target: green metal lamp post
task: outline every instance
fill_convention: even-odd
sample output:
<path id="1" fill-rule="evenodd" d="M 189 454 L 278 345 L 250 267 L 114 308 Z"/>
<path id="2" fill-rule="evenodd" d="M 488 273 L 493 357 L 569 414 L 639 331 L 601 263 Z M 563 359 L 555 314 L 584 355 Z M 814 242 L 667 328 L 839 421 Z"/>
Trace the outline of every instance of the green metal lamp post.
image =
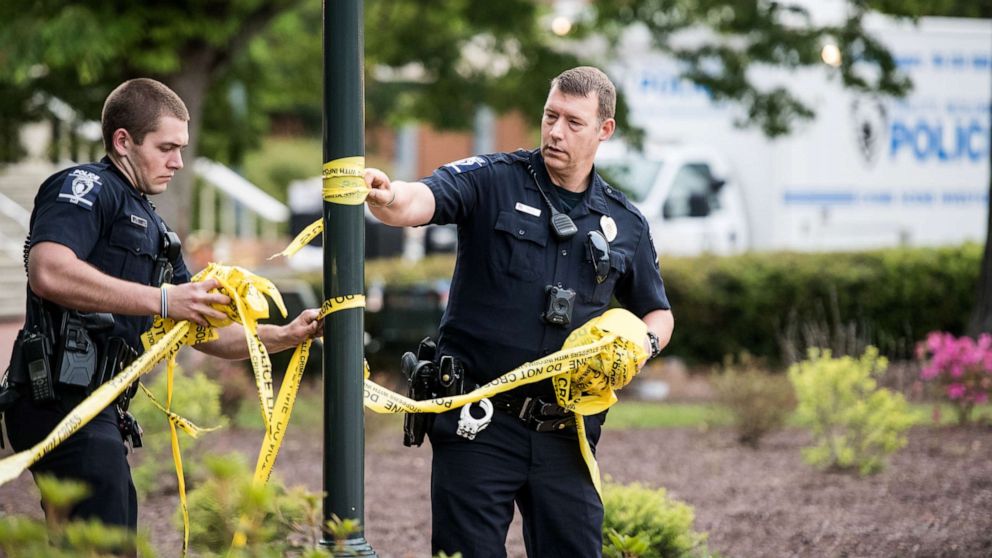
<path id="1" fill-rule="evenodd" d="M 364 316 L 362 308 L 331 313 L 325 320 L 325 344 L 323 368 L 324 404 L 323 512 L 325 522 L 335 516 L 364 523 L 364 435 L 363 390 Z M 323 154 L 325 163 L 348 157 L 364 157 L 364 75 L 363 6 L 361 0 L 325 0 L 323 12 L 323 61 L 324 91 Z M 324 264 L 323 271 L 324 299 L 364 294 L 364 208 L 362 204 L 352 205 L 328 202 L 326 194 L 323 206 L 324 232 Z M 335 548 L 336 556 L 375 556 L 361 528 L 338 547 L 326 527 L 321 545 Z"/>

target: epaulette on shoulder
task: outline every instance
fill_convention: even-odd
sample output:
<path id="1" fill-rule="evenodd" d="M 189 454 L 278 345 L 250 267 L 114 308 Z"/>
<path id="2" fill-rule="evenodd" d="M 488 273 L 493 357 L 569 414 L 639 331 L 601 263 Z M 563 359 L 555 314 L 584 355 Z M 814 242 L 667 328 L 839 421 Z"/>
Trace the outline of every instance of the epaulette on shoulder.
<path id="1" fill-rule="evenodd" d="M 63 174 L 70 175 L 95 175 L 100 178 L 102 182 L 105 182 L 104 177 L 105 178 L 110 170 L 112 163 L 97 161 L 78 164 L 67 168 L 62 171 Z"/>
<path id="2" fill-rule="evenodd" d="M 99 161 L 94 162 L 90 162 L 77 164 L 67 168 L 66 171 L 83 170 L 97 174 L 101 174 L 109 169 L 111 163 L 106 163 Z"/>
<path id="3" fill-rule="evenodd" d="M 455 174 L 460 174 L 472 171 L 489 166 L 490 162 L 489 157 L 476 155 L 477 156 L 472 156 L 445 164 L 443 167 L 448 169 Z"/>
<path id="4" fill-rule="evenodd" d="M 502 164 L 513 164 L 529 161 L 529 152 L 524 150 L 518 150 L 513 152 L 500 152 L 473 156 L 443 165 L 456 174 L 460 174 L 477 170 L 493 165 Z"/>
<path id="5" fill-rule="evenodd" d="M 632 206 L 625 194 L 600 177 L 602 181 L 604 192 L 607 196 L 626 207 L 631 208 Z"/>

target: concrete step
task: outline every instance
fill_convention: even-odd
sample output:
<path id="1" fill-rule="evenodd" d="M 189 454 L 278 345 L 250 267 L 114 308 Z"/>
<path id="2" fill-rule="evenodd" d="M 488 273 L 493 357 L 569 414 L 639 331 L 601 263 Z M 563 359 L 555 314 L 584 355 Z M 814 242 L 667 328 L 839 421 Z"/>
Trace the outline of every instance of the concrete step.
<path id="1" fill-rule="evenodd" d="M 20 223 L 14 221 L 8 218 L 4 215 L 0 214 L 0 242 L 11 242 L 19 244 L 26 238 L 27 232 Z"/>
<path id="2" fill-rule="evenodd" d="M 8 256 L 5 252 L 0 252 L 0 320 L 11 319 L 24 315 L 25 299 L 25 288 L 27 281 L 22 261 Z"/>
<path id="3" fill-rule="evenodd" d="M 45 161 L 26 161 L 3 166 L 0 170 L 0 192 L 28 211 L 33 207 L 34 199 L 40 186 L 47 178 L 60 169 L 65 167 L 70 163 L 55 164 Z"/>

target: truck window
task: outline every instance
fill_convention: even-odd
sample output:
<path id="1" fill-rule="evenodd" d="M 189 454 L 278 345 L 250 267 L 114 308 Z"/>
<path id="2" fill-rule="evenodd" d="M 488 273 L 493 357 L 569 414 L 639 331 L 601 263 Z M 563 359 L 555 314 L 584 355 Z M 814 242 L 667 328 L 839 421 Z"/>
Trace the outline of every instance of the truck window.
<path id="1" fill-rule="evenodd" d="M 663 211 L 664 218 L 669 219 L 706 217 L 720 208 L 718 192 L 722 183 L 715 182 L 707 163 L 695 163 L 682 166 L 674 178 L 672 187 L 668 197 L 664 202 Z"/>
<path id="2" fill-rule="evenodd" d="M 638 203 L 643 202 L 650 191 L 662 167 L 662 162 L 643 159 L 626 159 L 609 161 L 597 163 L 596 170 L 610 185 L 624 193 L 633 202 Z"/>

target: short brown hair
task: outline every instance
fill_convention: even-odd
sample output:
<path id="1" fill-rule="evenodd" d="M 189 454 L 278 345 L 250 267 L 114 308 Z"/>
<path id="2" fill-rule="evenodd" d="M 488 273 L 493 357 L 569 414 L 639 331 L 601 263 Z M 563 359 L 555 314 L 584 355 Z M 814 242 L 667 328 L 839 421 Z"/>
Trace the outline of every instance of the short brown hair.
<path id="1" fill-rule="evenodd" d="M 162 116 L 171 116 L 184 121 L 189 121 L 189 114 L 186 106 L 179 96 L 164 84 L 155 80 L 146 78 L 137 78 L 122 83 L 109 94 L 104 104 L 101 119 L 104 144 L 108 153 L 112 153 L 113 135 L 116 129 L 124 128 L 140 146 L 145 136 L 156 129 Z"/>
<path id="2" fill-rule="evenodd" d="M 597 94 L 598 102 L 598 115 L 601 122 L 614 117 L 616 106 L 616 91 L 614 85 L 606 74 L 597 68 L 589 66 L 581 66 L 564 71 L 551 81 L 551 89 L 557 88 L 562 94 L 584 97 L 593 92 Z"/>

